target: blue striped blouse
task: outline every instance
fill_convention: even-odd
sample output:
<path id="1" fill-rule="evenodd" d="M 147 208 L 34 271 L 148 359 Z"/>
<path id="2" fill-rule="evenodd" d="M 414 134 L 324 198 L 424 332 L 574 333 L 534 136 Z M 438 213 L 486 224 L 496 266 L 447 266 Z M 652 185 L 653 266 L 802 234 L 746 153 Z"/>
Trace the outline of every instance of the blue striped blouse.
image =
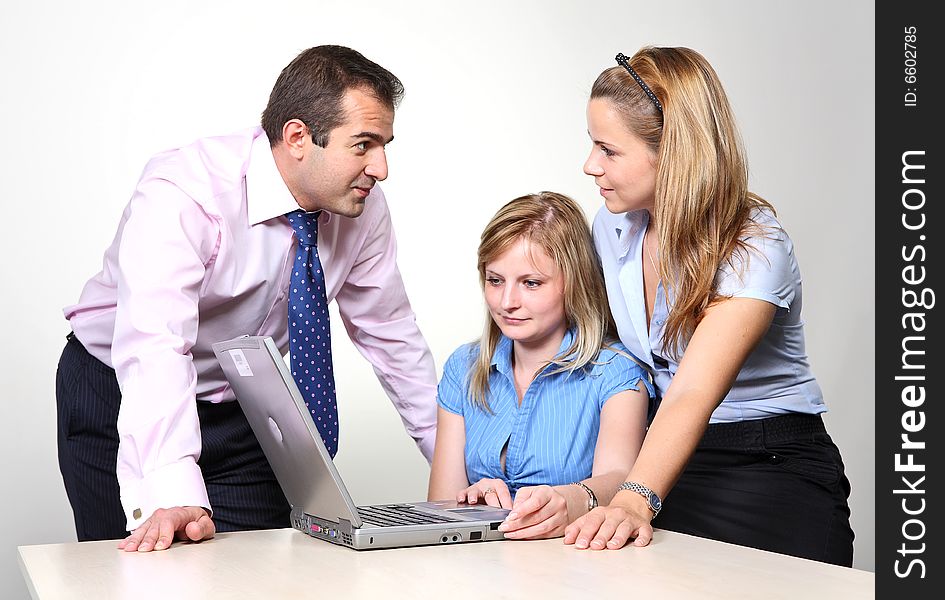
<path id="1" fill-rule="evenodd" d="M 513 495 L 522 487 L 536 485 L 561 485 L 591 477 L 594 452 L 600 425 L 600 413 L 606 401 L 619 392 L 636 389 L 643 380 L 652 399 L 654 394 L 642 368 L 630 359 L 611 350 L 601 350 L 596 363 L 581 371 L 548 375 L 556 366 L 548 365 L 530 385 L 519 407 L 514 384 L 511 340 L 502 335 L 493 356 L 488 399 L 493 415 L 474 404 L 469 393 L 468 374 L 480 351 L 477 343 L 460 346 L 447 360 L 438 389 L 438 402 L 446 411 L 465 417 L 465 459 L 468 482 L 474 483 L 483 478 L 502 478 Z M 504 472 L 500 464 L 500 454 L 507 441 L 508 447 Z M 562 343 L 561 352 L 572 343 L 573 332 L 568 331 Z M 619 342 L 614 347 L 627 352 Z"/>

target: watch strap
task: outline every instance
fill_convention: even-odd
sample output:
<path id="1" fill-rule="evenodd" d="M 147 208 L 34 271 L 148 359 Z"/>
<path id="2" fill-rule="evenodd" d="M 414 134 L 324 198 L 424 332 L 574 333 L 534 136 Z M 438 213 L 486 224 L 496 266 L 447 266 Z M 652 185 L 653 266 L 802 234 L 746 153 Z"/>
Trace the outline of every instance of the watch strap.
<path id="1" fill-rule="evenodd" d="M 646 501 L 648 507 L 653 514 L 654 519 L 662 507 L 662 501 L 659 495 L 643 484 L 628 481 L 618 486 L 617 491 L 625 490 L 634 492 L 642 496 Z"/>

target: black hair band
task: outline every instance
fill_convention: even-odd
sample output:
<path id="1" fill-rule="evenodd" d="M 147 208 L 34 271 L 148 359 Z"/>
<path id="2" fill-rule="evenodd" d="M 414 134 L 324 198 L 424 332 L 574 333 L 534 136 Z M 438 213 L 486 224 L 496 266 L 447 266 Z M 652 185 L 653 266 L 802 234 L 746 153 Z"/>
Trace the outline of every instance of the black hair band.
<path id="1" fill-rule="evenodd" d="M 618 53 L 615 58 L 618 64 L 625 68 L 628 72 L 643 90 L 659 111 L 661 113 L 663 112 L 663 108 L 659 100 L 649 87 L 643 80 L 634 70 L 629 64 L 628 59 L 623 53 Z"/>

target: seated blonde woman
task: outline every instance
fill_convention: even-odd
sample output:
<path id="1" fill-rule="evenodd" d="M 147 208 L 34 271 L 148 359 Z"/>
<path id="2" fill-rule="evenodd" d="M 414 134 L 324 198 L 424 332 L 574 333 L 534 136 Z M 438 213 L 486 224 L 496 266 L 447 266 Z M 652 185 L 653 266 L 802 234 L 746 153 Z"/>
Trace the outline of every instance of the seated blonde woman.
<path id="1" fill-rule="evenodd" d="M 428 494 L 430 500 L 452 499 L 472 504 L 480 502 L 512 510 L 499 529 L 510 539 L 561 537 L 567 525 L 599 504 L 607 503 L 632 466 L 643 441 L 652 390 L 644 372 L 617 339 L 587 221 L 580 207 L 567 196 L 545 192 L 516 198 L 500 209 L 484 230 L 478 252 L 478 266 L 488 314 L 483 335 L 479 342 L 461 346 L 448 358 L 438 390 L 438 430 Z"/>

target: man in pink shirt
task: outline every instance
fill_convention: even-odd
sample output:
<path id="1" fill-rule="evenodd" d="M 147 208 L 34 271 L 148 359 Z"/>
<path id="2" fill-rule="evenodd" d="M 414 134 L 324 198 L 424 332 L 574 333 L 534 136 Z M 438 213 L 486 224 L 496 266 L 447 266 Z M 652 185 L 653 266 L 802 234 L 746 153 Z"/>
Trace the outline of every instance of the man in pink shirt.
<path id="1" fill-rule="evenodd" d="M 118 546 L 127 551 L 163 550 L 175 539 L 203 540 L 218 531 L 289 527 L 289 507 L 215 359 L 210 344 L 245 334 L 271 336 L 284 353 L 288 348 L 287 297 L 297 240 L 286 214 L 298 210 L 317 214 L 317 243 L 328 301 L 335 300 L 350 339 L 368 360 L 424 456 L 431 459 L 435 433 L 435 373 L 432 357 L 416 324 L 396 263 L 396 245 L 385 197 L 376 182 L 387 178 L 385 147 L 393 138 L 394 110 L 404 91 L 396 76 L 349 48 L 321 45 L 302 52 L 280 73 L 259 126 L 227 136 L 205 139 L 156 155 L 146 166 L 103 261 L 103 269 L 88 281 L 77 303 L 63 310 L 72 327 L 57 373 L 60 466 L 80 540 L 124 538 Z"/>

